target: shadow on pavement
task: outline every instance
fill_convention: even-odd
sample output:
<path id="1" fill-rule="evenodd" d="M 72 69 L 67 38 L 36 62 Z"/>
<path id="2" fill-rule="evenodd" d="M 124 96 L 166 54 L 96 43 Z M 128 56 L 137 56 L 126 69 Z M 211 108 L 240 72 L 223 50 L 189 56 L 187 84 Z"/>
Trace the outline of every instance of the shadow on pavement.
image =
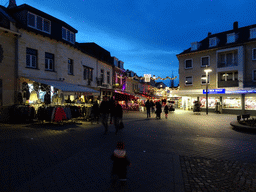
<path id="1" fill-rule="evenodd" d="M 78 123 L 71 122 L 67 123 L 62 123 L 64 124 L 58 123 L 44 123 L 40 124 L 40 123 L 31 124 L 24 127 L 30 128 L 34 128 L 37 129 L 37 128 L 41 129 L 58 130 L 64 130 L 72 128 L 78 128 L 80 124 L 81 126 L 82 124 L 83 123 Z"/>

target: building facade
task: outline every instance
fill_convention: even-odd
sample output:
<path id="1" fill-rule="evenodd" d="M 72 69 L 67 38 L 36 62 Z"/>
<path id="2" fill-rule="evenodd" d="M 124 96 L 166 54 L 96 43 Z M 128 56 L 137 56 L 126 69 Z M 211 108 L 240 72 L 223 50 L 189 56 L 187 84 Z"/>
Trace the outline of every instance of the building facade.
<path id="1" fill-rule="evenodd" d="M 211 111 L 214 111 L 219 104 L 222 108 L 222 112 L 239 114 L 247 112 L 253 114 L 256 110 L 256 100 L 255 89 L 256 83 L 255 79 L 256 75 L 255 71 L 256 67 L 256 25 L 253 25 L 240 28 L 238 26 L 238 22 L 234 22 L 233 29 L 225 32 L 214 34 L 208 33 L 208 36 L 200 42 L 192 42 L 190 48 L 177 55 L 179 62 L 179 76 L 180 86 L 179 95 L 182 96 L 182 107 L 185 109 L 192 109 L 194 101 L 200 101 L 202 108 L 206 108 L 206 81 L 208 80 L 209 97 L 208 98 L 208 106 Z M 206 69 L 211 70 L 206 77 Z"/>

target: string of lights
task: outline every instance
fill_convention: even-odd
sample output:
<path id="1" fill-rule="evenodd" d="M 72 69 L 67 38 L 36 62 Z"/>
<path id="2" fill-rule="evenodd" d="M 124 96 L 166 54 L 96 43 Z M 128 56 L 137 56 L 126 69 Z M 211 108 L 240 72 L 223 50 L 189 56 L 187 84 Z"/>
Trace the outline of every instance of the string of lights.
<path id="1" fill-rule="evenodd" d="M 169 80 L 174 80 L 178 77 L 177 76 L 173 77 L 169 77 L 167 76 L 166 78 L 156 77 L 153 75 L 154 76 L 149 78 L 152 80 L 158 80 L 158 79 L 162 80 L 171 79 Z M 117 76 L 119 78 L 123 78 L 134 79 L 138 79 L 141 80 L 146 78 L 144 77 L 140 77 L 136 76 L 132 77 L 121 76 Z"/>

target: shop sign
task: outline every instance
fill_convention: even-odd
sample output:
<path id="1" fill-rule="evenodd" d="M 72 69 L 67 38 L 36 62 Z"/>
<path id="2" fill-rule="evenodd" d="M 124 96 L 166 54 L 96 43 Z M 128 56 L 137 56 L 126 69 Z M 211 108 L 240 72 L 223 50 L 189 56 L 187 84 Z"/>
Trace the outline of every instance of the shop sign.
<path id="1" fill-rule="evenodd" d="M 252 93 L 256 93 L 256 90 L 238 90 L 234 91 L 228 91 L 225 93 L 233 94 L 237 94 L 235 93 L 241 94 Z"/>
<path id="2" fill-rule="evenodd" d="M 225 94 L 225 89 L 208 89 L 208 94 Z M 204 88 L 203 93 L 204 94 L 206 94 L 206 90 Z"/>

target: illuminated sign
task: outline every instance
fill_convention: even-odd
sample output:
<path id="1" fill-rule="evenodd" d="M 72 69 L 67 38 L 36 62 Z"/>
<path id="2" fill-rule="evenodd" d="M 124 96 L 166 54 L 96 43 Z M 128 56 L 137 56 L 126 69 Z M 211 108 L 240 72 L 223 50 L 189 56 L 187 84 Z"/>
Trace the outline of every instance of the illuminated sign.
<path id="1" fill-rule="evenodd" d="M 208 94 L 225 94 L 225 89 L 208 89 Z M 204 94 L 206 94 L 206 90 L 204 88 L 203 93 Z"/>

